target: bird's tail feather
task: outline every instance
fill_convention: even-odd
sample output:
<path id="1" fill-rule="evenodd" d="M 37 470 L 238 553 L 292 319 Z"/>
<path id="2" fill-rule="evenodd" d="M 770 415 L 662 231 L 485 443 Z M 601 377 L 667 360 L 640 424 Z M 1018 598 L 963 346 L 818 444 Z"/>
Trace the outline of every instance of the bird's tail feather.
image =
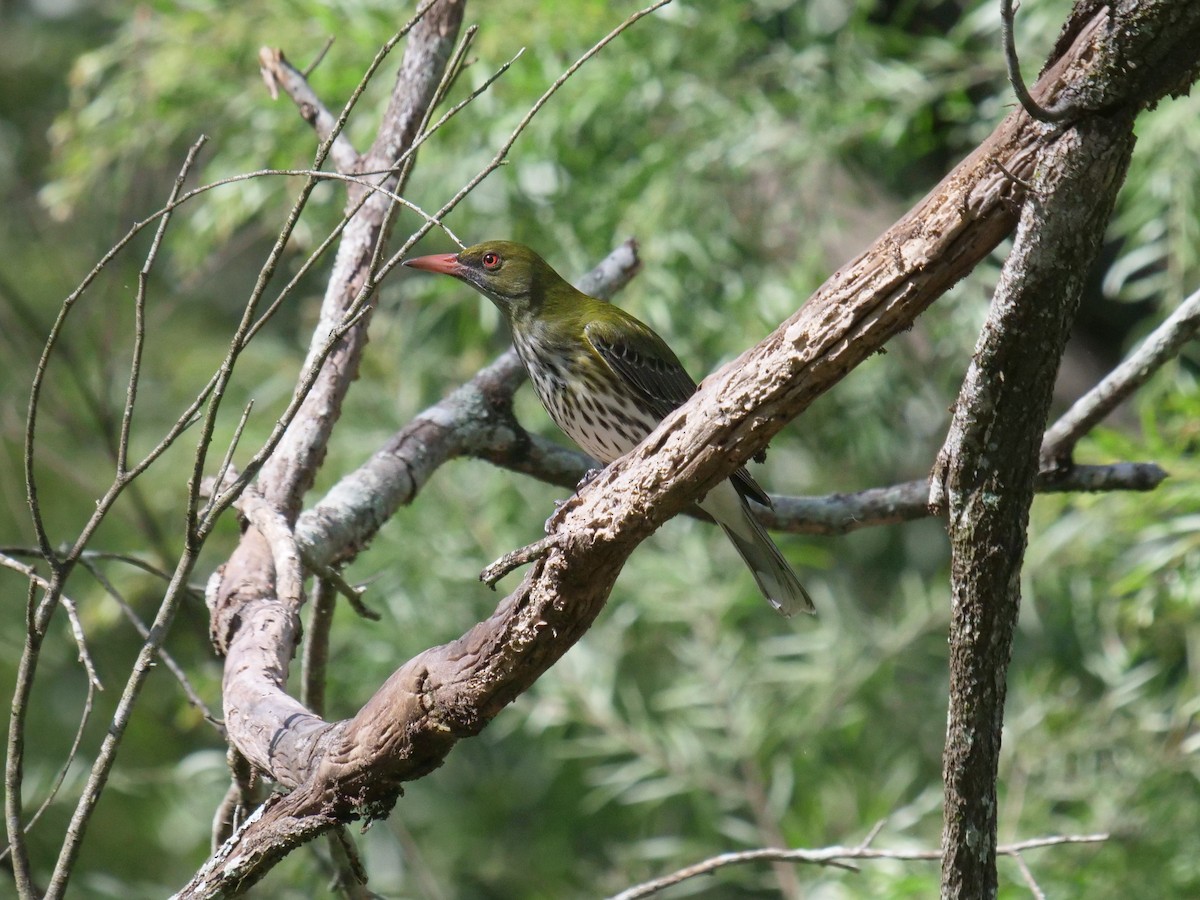
<path id="1" fill-rule="evenodd" d="M 751 534 L 740 534 L 725 524 L 719 523 L 752 573 L 759 588 L 769 602 L 785 617 L 789 617 L 800 611 L 815 615 L 816 609 L 809 595 L 762 525 L 748 508 L 744 508 L 744 515 Z"/>

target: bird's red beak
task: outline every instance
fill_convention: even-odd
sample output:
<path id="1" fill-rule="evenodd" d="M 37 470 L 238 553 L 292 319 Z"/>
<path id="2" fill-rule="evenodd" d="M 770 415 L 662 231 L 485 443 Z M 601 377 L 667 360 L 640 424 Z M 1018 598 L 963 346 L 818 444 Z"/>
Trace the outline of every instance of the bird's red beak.
<path id="1" fill-rule="evenodd" d="M 456 254 L 436 254 L 413 258 L 403 261 L 403 265 L 416 269 L 455 276 L 462 270 Z"/>

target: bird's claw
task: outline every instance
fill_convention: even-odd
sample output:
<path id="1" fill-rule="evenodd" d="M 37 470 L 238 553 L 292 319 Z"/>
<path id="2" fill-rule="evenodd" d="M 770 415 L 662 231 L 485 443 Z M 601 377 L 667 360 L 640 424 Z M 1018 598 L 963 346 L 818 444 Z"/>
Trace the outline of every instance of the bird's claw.
<path id="1" fill-rule="evenodd" d="M 587 470 L 576 486 L 576 491 L 582 490 L 585 487 L 598 477 L 603 470 L 600 468 L 592 468 Z"/>

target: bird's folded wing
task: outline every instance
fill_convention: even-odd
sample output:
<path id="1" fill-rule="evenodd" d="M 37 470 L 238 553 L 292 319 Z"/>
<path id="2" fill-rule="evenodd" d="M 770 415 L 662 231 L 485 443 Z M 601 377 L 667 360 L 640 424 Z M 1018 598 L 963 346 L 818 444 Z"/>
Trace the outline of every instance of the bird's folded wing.
<path id="1" fill-rule="evenodd" d="M 695 393 L 697 385 L 667 345 L 647 326 L 630 316 L 622 316 L 619 322 L 593 321 L 584 326 L 585 338 L 600 357 L 649 407 L 660 420 L 683 404 Z M 730 476 L 740 494 L 764 506 L 771 506 L 769 496 L 742 467 Z M 620 310 L 614 307 L 612 311 L 620 315 Z"/>

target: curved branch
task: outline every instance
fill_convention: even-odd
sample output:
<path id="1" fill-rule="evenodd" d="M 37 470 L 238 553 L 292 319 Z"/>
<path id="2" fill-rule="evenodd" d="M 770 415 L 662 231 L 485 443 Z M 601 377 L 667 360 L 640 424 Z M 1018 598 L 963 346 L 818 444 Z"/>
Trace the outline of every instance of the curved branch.
<path id="1" fill-rule="evenodd" d="M 273 729 L 277 708 L 255 723 L 273 734 L 273 746 L 263 762 L 297 789 L 262 806 L 180 896 L 209 896 L 230 884 L 249 884 L 292 847 L 351 819 L 379 817 L 391 809 L 403 783 L 434 770 L 459 739 L 476 734 L 508 703 L 521 694 L 585 632 L 601 609 L 625 560 L 642 539 L 766 445 L 784 424 L 901 330 L 1010 232 L 1015 220 L 1008 194 L 1012 183 L 993 162 L 1027 182 L 1045 145 L 1044 131 L 1021 112 L 1013 112 L 991 137 L 870 249 L 831 278 L 805 306 L 765 340 L 703 383 L 698 393 L 630 454 L 613 464 L 562 507 L 556 548 L 534 563 L 520 587 L 501 602 L 493 615 L 453 642 L 426 651 L 399 668 L 352 719 L 327 725 L 306 713 Z M 1145 85 L 1162 81 L 1153 66 L 1125 68 L 1137 55 L 1146 30 L 1136 27 L 1101 28 L 1107 11 L 1083 28 L 1067 53 L 1042 77 L 1042 94 L 1070 98 L 1122 62 L 1121 87 L 1131 110 L 1154 100 Z M 1200 11 L 1173 3 L 1176 24 L 1171 41 L 1200 47 Z M 259 615 L 271 615 L 268 595 L 257 594 L 237 637 L 258 633 Z M 1146 4 L 1120 15 L 1152 15 L 1160 5 Z M 275 653 L 287 643 L 267 636 Z"/>
<path id="2" fill-rule="evenodd" d="M 1176 356 L 1185 344 L 1195 337 L 1200 326 L 1200 289 L 1191 295 L 1120 364 L 1090 391 L 1077 401 L 1045 434 L 1041 447 L 1042 467 L 1068 464 L 1078 441 L 1148 380 L 1165 363 Z"/>
<path id="3" fill-rule="evenodd" d="M 1015 10 L 1013 0 L 1001 0 L 1001 14 L 1002 36 L 1008 77 L 1012 88 L 1023 109 L 1033 118 L 1044 123 L 1056 123 L 1064 121 L 1076 112 L 1067 104 L 1048 109 L 1038 104 L 1028 91 L 1021 73 L 1015 44 L 1014 29 Z"/>

